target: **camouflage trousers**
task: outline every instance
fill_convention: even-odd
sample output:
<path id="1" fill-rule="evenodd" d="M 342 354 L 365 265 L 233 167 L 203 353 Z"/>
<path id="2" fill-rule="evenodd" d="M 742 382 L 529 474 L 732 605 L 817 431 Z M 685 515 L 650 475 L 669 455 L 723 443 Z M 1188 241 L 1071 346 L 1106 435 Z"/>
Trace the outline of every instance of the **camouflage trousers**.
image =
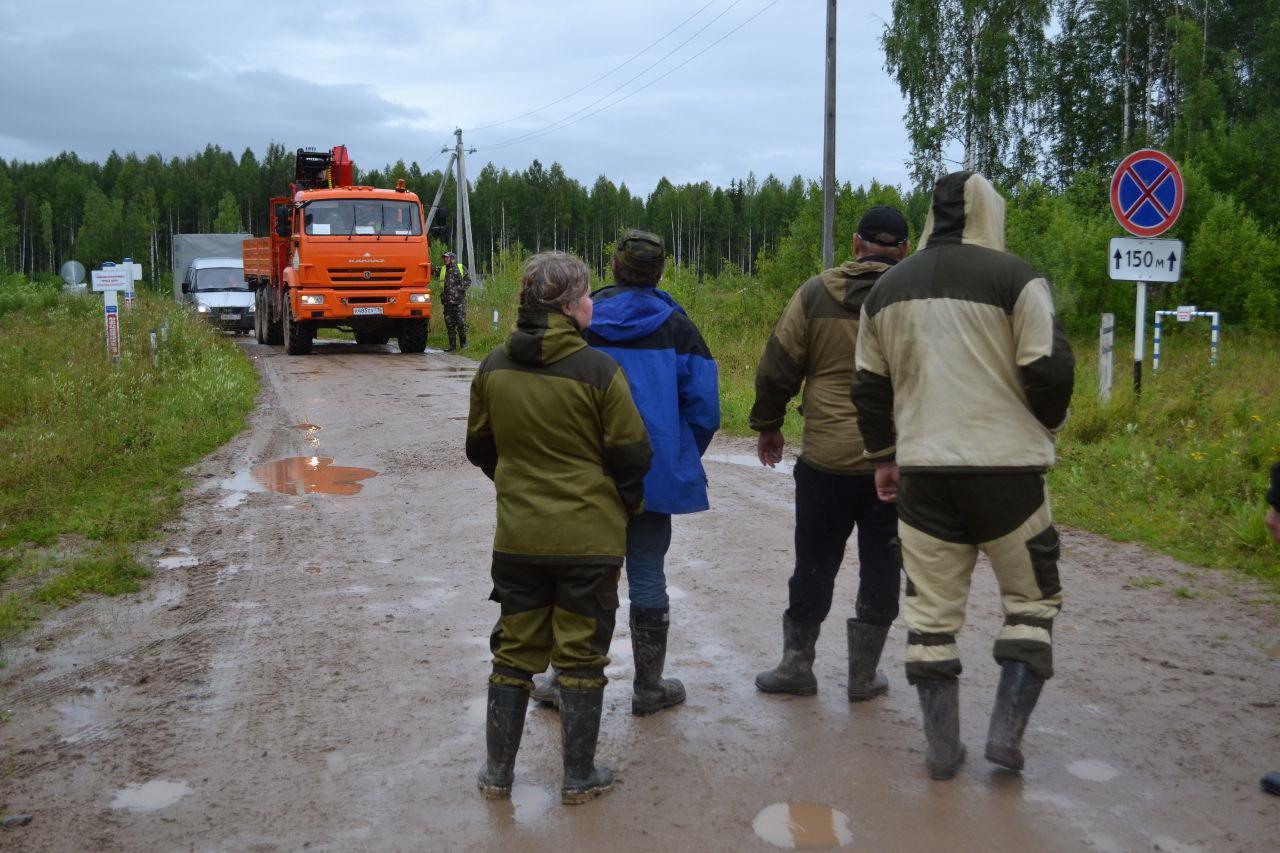
<path id="1" fill-rule="evenodd" d="M 448 331 L 453 332 L 459 332 L 465 336 L 466 330 L 466 306 L 465 302 L 452 304 L 448 303 L 443 304 L 444 322 Z"/>
<path id="2" fill-rule="evenodd" d="M 492 567 L 493 591 L 490 598 L 501 605 L 501 615 L 491 632 L 490 645 L 493 656 L 493 671 L 489 682 L 532 689 L 532 675 L 544 672 L 550 663 L 558 670 L 561 684 L 572 689 L 593 689 L 605 686 L 604 668 L 609 664 L 608 652 L 614 630 L 619 601 L 617 591 L 620 570 L 617 565 L 572 565 L 517 562 L 494 557 Z"/>
<path id="3" fill-rule="evenodd" d="M 1004 620 L 992 649 L 997 662 L 1022 661 L 1043 679 L 1053 676 L 1052 627 L 1063 601 L 1058 565 L 1060 547 L 1042 474 L 1036 473 L 981 474 L 903 473 L 897 501 L 902 558 L 907 577 L 904 614 L 909 629 L 906 669 L 909 682 L 954 679 L 962 672 L 956 637 L 964 623 L 971 577 L 980 551 L 988 557 L 999 587 Z"/>

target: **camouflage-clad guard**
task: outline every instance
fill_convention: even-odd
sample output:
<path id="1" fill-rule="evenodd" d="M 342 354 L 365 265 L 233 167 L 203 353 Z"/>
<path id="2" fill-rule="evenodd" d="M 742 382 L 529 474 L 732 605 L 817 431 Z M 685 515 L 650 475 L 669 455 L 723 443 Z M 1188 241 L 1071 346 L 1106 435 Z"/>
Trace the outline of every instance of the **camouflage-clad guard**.
<path id="1" fill-rule="evenodd" d="M 580 803 L 610 788 L 613 773 L 593 765 L 618 597 L 617 585 L 626 549 L 627 520 L 643 509 L 644 480 L 653 452 L 624 373 L 610 356 L 588 347 L 580 334 L 592 319 L 588 269 L 578 258 L 562 253 L 543 253 L 526 264 L 517 322 L 507 342 L 484 359 L 473 380 L 466 446 L 467 458 L 496 483 L 497 525 L 493 548 L 491 598 L 501 604 L 501 616 L 492 632 L 493 670 L 489 680 L 487 722 L 488 761 L 477 782 L 490 799 L 509 796 L 533 675 L 554 664 L 560 674 L 564 774 L 562 802 Z"/>
<path id="2" fill-rule="evenodd" d="M 444 312 L 444 317 L 449 343 L 447 351 L 453 351 L 459 348 L 458 342 L 460 338 L 460 347 L 465 349 L 467 344 L 466 294 L 471 284 L 469 273 L 452 252 L 446 252 L 444 256 L 443 284 L 440 299 Z"/>
<path id="3" fill-rule="evenodd" d="M 985 754 L 988 760 L 1014 771 L 1023 768 L 1021 740 L 1045 680 L 1053 675 L 1052 627 L 1064 599 L 1058 570 L 1059 546 L 1043 474 L 1055 461 L 1054 437 L 1064 425 L 1073 388 L 1074 358 L 1054 311 L 1050 283 L 1025 261 L 1005 251 L 1004 200 L 981 174 L 963 170 L 938 180 L 918 252 L 884 273 L 863 303 L 852 395 L 868 458 L 877 463 L 876 486 L 883 499 L 897 501 L 903 563 L 907 576 L 905 616 L 909 631 L 905 674 L 919 693 L 928 745 L 926 762 L 933 779 L 952 778 L 966 753 L 958 733 L 960 656 L 956 636 L 963 625 L 971 578 L 979 551 L 988 557 L 1000 588 L 1004 622 L 993 648 L 1001 673 Z"/>

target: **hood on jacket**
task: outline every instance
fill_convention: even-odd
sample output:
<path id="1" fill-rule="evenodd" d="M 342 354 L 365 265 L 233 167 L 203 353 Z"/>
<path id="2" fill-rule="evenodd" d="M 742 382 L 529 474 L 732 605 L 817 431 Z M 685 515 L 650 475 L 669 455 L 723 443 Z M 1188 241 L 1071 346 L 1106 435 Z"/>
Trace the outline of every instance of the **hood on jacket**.
<path id="1" fill-rule="evenodd" d="M 877 257 L 849 260 L 837 267 L 826 270 L 820 274 L 820 278 L 831 297 L 848 310 L 856 314 L 860 312 L 863 301 L 882 273 L 893 265 L 893 261 Z"/>
<path id="2" fill-rule="evenodd" d="M 960 171 L 945 176 L 936 183 L 931 208 L 925 223 L 918 249 L 923 249 L 934 243 L 958 243 L 978 245 L 999 251 L 1005 250 L 1005 202 L 990 182 L 977 171 Z"/>
<path id="3" fill-rule="evenodd" d="M 517 321 L 504 347 L 507 356 L 517 363 L 533 366 L 545 366 L 559 361 L 587 346 L 577 327 L 571 319 L 562 313 L 550 311 L 546 309 L 521 307 L 518 312 Z"/>
<path id="4" fill-rule="evenodd" d="M 590 331 L 609 341 L 625 341 L 638 339 L 653 333 L 675 312 L 685 313 L 669 294 L 657 288 L 644 286 L 608 286 L 593 293 L 594 307 Z"/>

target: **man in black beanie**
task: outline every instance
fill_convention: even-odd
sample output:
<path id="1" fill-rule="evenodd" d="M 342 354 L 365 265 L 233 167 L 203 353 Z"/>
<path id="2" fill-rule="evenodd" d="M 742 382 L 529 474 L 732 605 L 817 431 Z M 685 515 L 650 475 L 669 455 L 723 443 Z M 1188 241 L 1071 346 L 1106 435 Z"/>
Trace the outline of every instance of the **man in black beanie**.
<path id="1" fill-rule="evenodd" d="M 789 401 L 803 388 L 804 435 L 795 468 L 795 568 L 789 583 L 789 606 L 783 615 L 783 656 L 778 666 L 756 676 L 755 685 L 763 692 L 812 696 L 818 684 L 812 670 L 819 631 L 832 606 L 834 584 L 849 539 L 856 527 L 860 577 L 854 616 L 846 624 L 849 655 L 847 693 L 849 701 L 864 701 L 886 692 L 889 682 L 876 668 L 891 624 L 898 614 L 900 562 L 895 548 L 897 517 L 894 506 L 877 498 L 873 463 L 866 460 L 855 408 L 849 396 L 862 302 L 881 275 L 909 254 L 908 225 L 902 214 L 892 207 L 876 206 L 864 213 L 852 242 L 856 258 L 811 278 L 796 291 L 779 320 L 759 362 L 750 426 L 759 433 L 758 454 L 761 463 L 771 467 L 781 461 L 784 442 L 781 430 Z"/>

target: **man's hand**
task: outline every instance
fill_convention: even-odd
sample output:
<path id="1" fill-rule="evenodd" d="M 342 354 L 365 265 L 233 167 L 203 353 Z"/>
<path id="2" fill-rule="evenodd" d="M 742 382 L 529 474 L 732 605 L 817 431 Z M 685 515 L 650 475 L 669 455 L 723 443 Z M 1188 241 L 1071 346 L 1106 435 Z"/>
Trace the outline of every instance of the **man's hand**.
<path id="1" fill-rule="evenodd" d="M 1280 542 L 1280 512 L 1274 507 L 1269 507 L 1265 521 L 1273 541 Z"/>
<path id="2" fill-rule="evenodd" d="M 785 441 L 781 431 L 777 430 L 761 431 L 758 440 L 758 457 L 762 465 L 770 467 L 775 467 L 777 463 L 782 461 Z"/>
<path id="3" fill-rule="evenodd" d="M 896 462 L 877 463 L 875 473 L 875 485 L 878 498 L 884 503 L 895 503 L 900 483 L 900 477 L 899 468 Z"/>

